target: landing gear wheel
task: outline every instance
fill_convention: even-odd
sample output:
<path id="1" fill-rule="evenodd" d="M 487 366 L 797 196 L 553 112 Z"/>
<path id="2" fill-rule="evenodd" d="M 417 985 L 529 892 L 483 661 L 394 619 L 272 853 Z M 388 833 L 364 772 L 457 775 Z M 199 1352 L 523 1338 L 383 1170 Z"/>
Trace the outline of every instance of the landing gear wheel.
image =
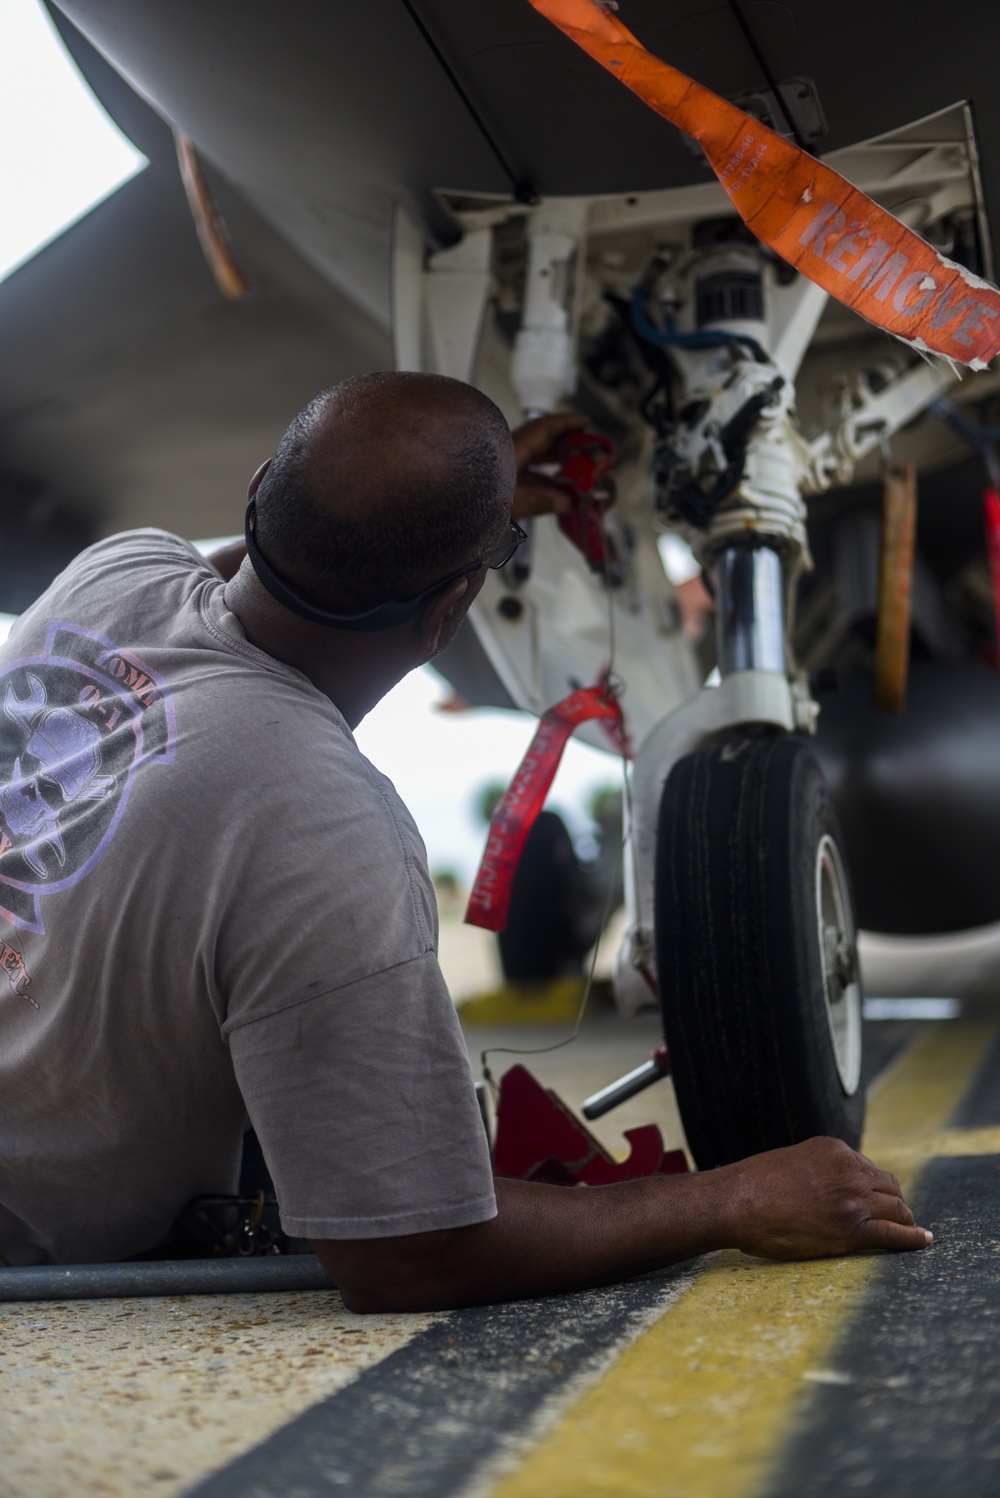
<path id="1" fill-rule="evenodd" d="M 665 1034 L 678 1103 L 691 1152 L 702 1170 L 824 1133 L 858 1146 L 865 1107 L 860 1085 L 862 1033 L 855 922 L 836 818 L 817 762 L 802 738 L 770 735 L 729 739 L 686 756 L 674 766 L 663 791 L 658 824 L 655 909 L 657 960 Z"/>

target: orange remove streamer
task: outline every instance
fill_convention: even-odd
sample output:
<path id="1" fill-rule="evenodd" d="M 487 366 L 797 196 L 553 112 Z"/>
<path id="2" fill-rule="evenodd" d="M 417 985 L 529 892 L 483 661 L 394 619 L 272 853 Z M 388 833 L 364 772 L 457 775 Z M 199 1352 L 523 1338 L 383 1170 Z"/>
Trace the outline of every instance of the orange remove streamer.
<path id="1" fill-rule="evenodd" d="M 227 300 L 239 300 L 249 293 L 251 285 L 233 255 L 227 229 L 215 202 L 190 138 L 175 128 L 174 137 L 181 178 L 203 254 L 220 292 Z"/>
<path id="2" fill-rule="evenodd" d="M 945 257 L 836 172 L 748 114 L 648 52 L 617 18 L 592 0 L 528 0 L 531 5 L 661 116 L 698 140 L 735 208 L 756 236 L 800 272 L 867 319 L 920 350 L 933 352 L 976 369 L 984 369 L 1000 349 L 1000 291 Z"/>

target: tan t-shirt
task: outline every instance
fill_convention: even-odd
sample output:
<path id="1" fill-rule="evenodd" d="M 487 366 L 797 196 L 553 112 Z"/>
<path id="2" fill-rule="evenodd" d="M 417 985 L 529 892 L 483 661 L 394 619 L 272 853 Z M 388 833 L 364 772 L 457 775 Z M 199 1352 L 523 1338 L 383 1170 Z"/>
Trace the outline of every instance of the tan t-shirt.
<path id="1" fill-rule="evenodd" d="M 304 676 L 253 647 L 225 603 L 223 582 L 185 541 L 147 529 L 115 537 L 84 551 L 19 621 L 0 652 L 0 1252 L 12 1263 L 113 1261 L 156 1246 L 191 1196 L 235 1189 L 247 1113 L 259 1135 L 289 1234 L 319 1238 L 380 1237 L 469 1224 L 495 1215 L 489 1158 L 461 1033 L 436 958 L 436 909 L 421 838 L 390 782 L 361 755 L 340 712 Z"/>

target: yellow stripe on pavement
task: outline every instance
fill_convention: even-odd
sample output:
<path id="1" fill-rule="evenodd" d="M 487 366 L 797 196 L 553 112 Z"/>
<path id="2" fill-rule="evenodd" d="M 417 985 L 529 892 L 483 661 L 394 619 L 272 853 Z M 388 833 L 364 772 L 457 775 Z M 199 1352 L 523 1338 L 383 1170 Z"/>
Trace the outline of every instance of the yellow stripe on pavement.
<path id="1" fill-rule="evenodd" d="M 951 1129 L 945 1128 L 995 1039 L 998 1027 L 996 1020 L 959 1020 L 933 1026 L 885 1075 L 869 1097 L 863 1150 L 883 1168 L 898 1175 L 905 1191 L 911 1190 L 920 1167 L 935 1154 L 992 1153 L 1000 1131 Z M 976 1147 L 976 1140 L 985 1143 L 985 1148 Z"/>
<path id="2" fill-rule="evenodd" d="M 822 1379 L 825 1363 L 879 1259 L 871 1256 L 787 1264 L 755 1260 L 734 1252 L 718 1255 L 672 1310 L 625 1352 L 607 1375 L 572 1407 L 560 1423 L 492 1493 L 491 1498 L 750 1498 L 781 1451 L 798 1403 L 812 1376 Z M 958 1021 L 930 1030 L 887 1075 L 870 1097 L 864 1149 L 882 1166 L 897 1173 L 907 1190 L 918 1167 L 931 1155 L 1000 1150 L 1000 1130 L 942 1130 L 961 1099 L 998 1028 L 996 1022 Z"/>

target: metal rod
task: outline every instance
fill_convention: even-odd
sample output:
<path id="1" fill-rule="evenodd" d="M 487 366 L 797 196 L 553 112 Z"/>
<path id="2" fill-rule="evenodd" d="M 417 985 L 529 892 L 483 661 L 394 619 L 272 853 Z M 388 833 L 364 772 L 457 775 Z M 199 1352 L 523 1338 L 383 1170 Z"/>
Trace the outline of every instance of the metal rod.
<path id="1" fill-rule="evenodd" d="M 738 671 L 755 670 L 786 673 L 786 656 L 784 630 L 783 574 L 780 555 L 770 547 L 744 544 L 726 547 L 718 557 L 715 567 L 717 602 L 717 639 L 720 674 L 724 677 Z"/>
<path id="2" fill-rule="evenodd" d="M 600 1117 L 670 1074 L 669 1060 L 665 1048 L 661 1048 L 654 1052 L 649 1060 L 620 1079 L 594 1094 L 583 1103 L 581 1111 L 586 1119 L 593 1120 Z"/>
<path id="3" fill-rule="evenodd" d="M 314 1254 L 291 1255 L 203 1260 L 146 1261 L 121 1263 L 16 1267 L 0 1269 L 0 1302 L 118 1298 L 168 1295 L 254 1293 L 277 1291 L 309 1291 L 335 1288 Z"/>

